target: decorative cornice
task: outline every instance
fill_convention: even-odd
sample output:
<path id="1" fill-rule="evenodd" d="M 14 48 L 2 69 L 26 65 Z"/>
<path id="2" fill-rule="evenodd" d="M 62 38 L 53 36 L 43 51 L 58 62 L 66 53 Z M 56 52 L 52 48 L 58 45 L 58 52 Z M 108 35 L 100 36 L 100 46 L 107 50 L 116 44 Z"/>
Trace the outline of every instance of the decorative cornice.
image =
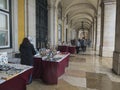
<path id="1" fill-rule="evenodd" d="M 102 8 L 105 4 L 106 5 L 116 4 L 116 0 L 102 0 L 100 5 Z"/>
<path id="2" fill-rule="evenodd" d="M 116 2 L 116 0 L 103 0 L 104 4 L 115 4 Z"/>

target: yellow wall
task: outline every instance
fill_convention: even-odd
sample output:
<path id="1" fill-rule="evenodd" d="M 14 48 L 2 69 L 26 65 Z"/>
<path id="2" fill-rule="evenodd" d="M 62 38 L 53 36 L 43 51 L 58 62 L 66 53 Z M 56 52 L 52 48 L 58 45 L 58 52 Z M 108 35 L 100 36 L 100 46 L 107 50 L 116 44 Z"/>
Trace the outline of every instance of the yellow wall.
<path id="1" fill-rule="evenodd" d="M 25 8 L 24 10 L 25 6 L 24 8 L 24 0 L 18 0 L 18 45 L 20 45 L 25 35 L 25 31 L 24 28 L 25 30 L 25 25 L 24 20 L 25 22 L 24 12 Z"/>

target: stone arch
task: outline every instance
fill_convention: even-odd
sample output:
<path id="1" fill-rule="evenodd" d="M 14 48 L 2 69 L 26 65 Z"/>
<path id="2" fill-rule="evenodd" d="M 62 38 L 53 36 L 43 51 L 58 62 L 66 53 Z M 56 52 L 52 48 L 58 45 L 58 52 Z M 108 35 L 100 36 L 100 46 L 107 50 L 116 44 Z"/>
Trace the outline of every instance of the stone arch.
<path id="1" fill-rule="evenodd" d="M 97 14 L 97 12 L 96 8 L 92 5 L 88 3 L 79 3 L 72 5 L 68 6 L 65 10 L 65 17 L 70 11 L 71 10 L 74 8 L 81 6 L 81 8 L 88 8 L 94 11 L 95 14 Z"/>
<path id="2" fill-rule="evenodd" d="M 88 17 L 92 22 L 94 17 L 90 14 L 85 12 L 81 12 L 83 13 L 79 13 L 71 17 L 70 16 L 69 24 L 70 22 L 70 21 L 74 19 L 75 18 L 81 17 L 80 16 L 80 14 L 82 18 L 84 16 L 85 18 L 85 15 L 87 19 Z"/>

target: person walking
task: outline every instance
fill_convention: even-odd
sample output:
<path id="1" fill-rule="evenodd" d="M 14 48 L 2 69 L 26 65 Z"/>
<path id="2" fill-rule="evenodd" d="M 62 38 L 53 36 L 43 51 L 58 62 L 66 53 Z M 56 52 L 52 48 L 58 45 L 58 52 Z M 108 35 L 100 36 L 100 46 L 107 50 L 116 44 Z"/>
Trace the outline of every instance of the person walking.
<path id="1" fill-rule="evenodd" d="M 84 36 L 81 41 L 81 48 L 84 53 Z"/>
<path id="2" fill-rule="evenodd" d="M 78 55 L 79 52 L 79 48 L 80 50 L 81 45 L 79 40 L 76 40 L 76 52 Z"/>
<path id="3" fill-rule="evenodd" d="M 81 41 L 81 47 L 83 52 L 87 51 L 86 50 L 87 44 L 87 42 L 84 36 Z"/>

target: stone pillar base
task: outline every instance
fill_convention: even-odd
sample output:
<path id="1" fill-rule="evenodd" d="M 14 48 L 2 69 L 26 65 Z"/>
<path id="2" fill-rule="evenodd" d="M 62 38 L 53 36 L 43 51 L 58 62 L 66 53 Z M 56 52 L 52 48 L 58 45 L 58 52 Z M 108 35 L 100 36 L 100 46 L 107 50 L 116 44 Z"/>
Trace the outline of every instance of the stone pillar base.
<path id="1" fill-rule="evenodd" d="M 100 45 L 99 48 L 99 56 L 102 56 L 103 46 Z"/>
<path id="2" fill-rule="evenodd" d="M 113 56 L 113 70 L 115 73 L 120 75 L 120 52 L 118 52 L 114 51 Z"/>

